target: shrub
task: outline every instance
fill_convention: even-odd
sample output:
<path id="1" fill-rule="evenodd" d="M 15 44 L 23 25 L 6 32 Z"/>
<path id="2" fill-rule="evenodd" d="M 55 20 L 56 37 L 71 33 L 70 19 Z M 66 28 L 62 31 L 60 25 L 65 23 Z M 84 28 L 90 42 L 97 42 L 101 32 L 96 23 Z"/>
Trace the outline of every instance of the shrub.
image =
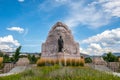
<path id="1" fill-rule="evenodd" d="M 55 59 L 54 61 L 54 65 L 55 64 L 59 65 L 59 59 Z"/>
<path id="2" fill-rule="evenodd" d="M 60 61 L 63 67 L 64 65 L 65 67 L 65 59 L 63 58 L 61 59 L 60 60 Z"/>
<path id="3" fill-rule="evenodd" d="M 51 59 L 45 59 L 45 65 L 51 65 Z"/>
<path id="4" fill-rule="evenodd" d="M 55 60 L 53 59 L 51 59 L 51 65 L 54 65 L 55 64 Z"/>
<path id="5" fill-rule="evenodd" d="M 90 57 L 86 57 L 88 58 L 85 58 L 85 63 L 92 63 L 92 59 Z"/>
<path id="6" fill-rule="evenodd" d="M 106 54 L 108 55 L 103 56 L 103 59 L 108 62 L 114 62 L 118 61 L 118 59 L 115 55 L 110 52 L 108 53 Z"/>
<path id="7" fill-rule="evenodd" d="M 3 57 L 4 53 L 0 51 L 0 57 Z"/>
<path id="8" fill-rule="evenodd" d="M 45 61 L 46 63 L 45 59 L 38 59 L 37 64 L 37 66 L 45 66 Z"/>
<path id="9" fill-rule="evenodd" d="M 37 63 L 38 66 L 45 66 L 46 65 L 47 66 L 52 65 L 56 65 L 69 66 L 84 66 L 85 63 L 84 58 L 80 59 L 69 59 L 71 58 L 66 59 L 66 62 L 64 58 L 58 59 L 48 59 L 42 58 L 38 60 Z"/>
<path id="10" fill-rule="evenodd" d="M 8 62 L 12 62 L 11 61 L 8 54 L 4 54 L 6 55 L 3 55 L 4 61 L 3 60 L 4 63 Z"/>
<path id="11" fill-rule="evenodd" d="M 3 57 L 0 57 L 0 68 L 3 68 Z"/>
<path id="12" fill-rule="evenodd" d="M 84 66 L 85 63 L 84 58 L 82 59 L 80 59 L 80 64 L 78 65 L 83 66 Z"/>
<path id="13" fill-rule="evenodd" d="M 76 59 L 75 62 L 77 67 L 78 66 L 80 65 L 80 59 Z"/>
<path id="14" fill-rule="evenodd" d="M 66 59 L 66 66 L 71 66 L 71 59 L 67 58 L 69 59 Z"/>
<path id="15" fill-rule="evenodd" d="M 3 62 L 3 57 L 0 57 L 0 64 L 4 63 Z"/>
<path id="16" fill-rule="evenodd" d="M 37 59 L 35 56 L 36 55 L 32 55 L 28 54 L 28 58 L 31 64 L 32 64 L 36 63 Z"/>
<path id="17" fill-rule="evenodd" d="M 71 66 L 75 66 L 76 64 L 76 59 L 71 59 Z"/>

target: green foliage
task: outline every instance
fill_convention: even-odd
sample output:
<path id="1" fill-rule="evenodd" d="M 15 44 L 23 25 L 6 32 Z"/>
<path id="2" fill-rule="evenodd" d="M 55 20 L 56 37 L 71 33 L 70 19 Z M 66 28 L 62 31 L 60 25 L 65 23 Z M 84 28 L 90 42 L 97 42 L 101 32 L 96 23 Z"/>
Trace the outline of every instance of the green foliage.
<path id="1" fill-rule="evenodd" d="M 31 64 L 32 64 L 36 63 L 37 59 L 35 56 L 36 55 L 32 55 L 28 54 L 28 58 Z"/>
<path id="2" fill-rule="evenodd" d="M 20 53 L 21 47 L 20 45 L 16 50 L 14 55 L 13 56 L 14 62 L 16 63 L 18 61 Z"/>
<path id="3" fill-rule="evenodd" d="M 3 57 L 3 52 L 0 51 L 0 57 Z"/>
<path id="4" fill-rule="evenodd" d="M 4 60 L 3 58 L 4 62 L 10 62 L 10 60 L 9 55 L 5 54 L 6 55 L 3 55 Z"/>
<path id="5" fill-rule="evenodd" d="M 103 59 L 108 62 L 114 62 L 118 61 L 118 58 L 110 52 L 105 56 L 103 56 Z"/>
<path id="6" fill-rule="evenodd" d="M 114 76 L 112 74 L 108 74 L 104 72 L 102 72 L 86 67 L 61 67 L 57 65 L 53 66 L 49 66 L 41 67 L 34 67 L 30 70 L 26 70 L 26 71 L 22 73 L 9 76 L 1 77 L 0 76 L 0 80 L 119 80 L 120 78 L 120 77 Z"/>
<path id="7" fill-rule="evenodd" d="M 85 63 L 92 63 L 92 59 L 90 57 L 86 57 L 88 58 L 85 58 Z"/>
<path id="8" fill-rule="evenodd" d="M 11 59 L 8 54 L 2 54 L 4 53 L 0 51 L 0 57 L 3 57 L 3 61 L 4 63 L 11 62 L 12 62 Z"/>
<path id="9" fill-rule="evenodd" d="M 0 64 L 0 69 L 4 68 L 4 64 L 2 64 L 4 63 Z"/>

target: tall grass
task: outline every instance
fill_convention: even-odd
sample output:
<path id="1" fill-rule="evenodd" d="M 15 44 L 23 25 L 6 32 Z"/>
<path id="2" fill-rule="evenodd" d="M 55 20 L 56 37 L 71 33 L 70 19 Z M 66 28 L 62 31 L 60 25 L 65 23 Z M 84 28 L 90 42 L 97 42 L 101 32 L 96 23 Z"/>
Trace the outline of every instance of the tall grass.
<path id="1" fill-rule="evenodd" d="M 42 58 L 37 61 L 37 66 L 45 66 L 46 61 L 47 60 Z"/>
<path id="2" fill-rule="evenodd" d="M 51 66 L 37 67 L 32 67 L 32 69 L 28 70 L 25 71 L 25 72 L 18 74 L 9 76 L 1 77 L 0 76 L 0 80 L 120 80 L 120 77 L 114 76 L 113 75 L 102 72 L 100 72 L 96 70 L 86 67 L 62 67 L 54 65 L 55 66 Z"/>
<path id="3" fill-rule="evenodd" d="M 3 57 L 0 57 L 0 69 L 3 68 Z"/>
<path id="4" fill-rule="evenodd" d="M 81 59 L 74 59 L 70 58 L 64 59 L 65 58 L 56 59 L 52 59 L 48 58 L 44 59 L 46 58 L 42 58 L 38 60 L 37 63 L 38 66 L 53 65 L 58 64 L 64 66 L 84 66 L 85 62 L 83 58 Z"/>

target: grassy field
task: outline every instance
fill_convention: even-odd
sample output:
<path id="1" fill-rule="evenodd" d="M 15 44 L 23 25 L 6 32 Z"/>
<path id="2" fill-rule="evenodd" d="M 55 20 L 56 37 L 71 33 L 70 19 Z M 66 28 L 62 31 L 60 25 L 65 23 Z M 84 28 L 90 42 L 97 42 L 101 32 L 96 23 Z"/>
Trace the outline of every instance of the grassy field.
<path id="1" fill-rule="evenodd" d="M 18 74 L 9 76 L 1 77 L 0 76 L 0 80 L 120 80 L 120 77 L 114 76 L 110 74 L 105 74 L 107 73 L 97 71 L 87 67 L 68 67 L 52 66 L 48 66 L 44 67 L 33 67 L 32 70 L 26 70 L 25 72 Z"/>

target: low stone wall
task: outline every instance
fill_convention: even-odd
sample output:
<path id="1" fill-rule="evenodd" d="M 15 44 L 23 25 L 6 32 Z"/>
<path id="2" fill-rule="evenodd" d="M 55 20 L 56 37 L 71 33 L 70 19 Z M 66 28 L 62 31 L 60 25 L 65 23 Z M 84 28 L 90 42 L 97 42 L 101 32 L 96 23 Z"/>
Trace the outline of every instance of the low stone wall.
<path id="1" fill-rule="evenodd" d="M 116 72 L 120 72 L 120 62 L 108 62 L 107 64 L 107 68 L 108 67 L 112 70 Z"/>
<path id="2" fill-rule="evenodd" d="M 98 65 L 105 65 L 106 66 L 107 65 L 106 61 L 104 61 L 102 57 L 96 57 L 92 58 L 92 60 L 93 64 Z"/>
<path id="3" fill-rule="evenodd" d="M 0 70 L 1 73 L 5 73 L 9 72 L 13 67 L 14 69 L 15 64 L 13 63 L 4 63 L 4 68 Z"/>
<path id="4" fill-rule="evenodd" d="M 28 58 L 19 58 L 18 62 L 16 62 L 16 66 L 25 66 L 29 65 L 30 62 L 29 62 Z"/>

